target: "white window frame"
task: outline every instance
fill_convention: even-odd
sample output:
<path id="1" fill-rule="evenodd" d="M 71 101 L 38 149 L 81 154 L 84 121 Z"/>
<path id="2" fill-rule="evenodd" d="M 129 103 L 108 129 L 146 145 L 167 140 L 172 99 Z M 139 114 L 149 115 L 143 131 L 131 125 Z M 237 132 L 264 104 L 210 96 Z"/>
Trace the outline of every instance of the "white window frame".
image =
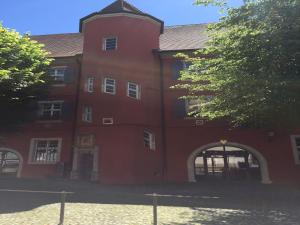
<path id="1" fill-rule="evenodd" d="M 141 89 L 140 85 L 134 82 L 127 82 L 127 97 L 128 97 L 139 100 L 140 98 L 141 100 Z M 135 91 L 136 93 L 135 97 L 131 96 L 130 95 L 130 91 Z M 135 85 L 136 87 L 136 89 L 134 89 L 130 88 L 130 85 Z"/>
<path id="2" fill-rule="evenodd" d="M 61 83 L 65 82 L 65 78 L 67 66 L 53 66 L 55 67 L 51 67 L 50 70 L 54 70 L 54 74 L 51 75 L 49 72 L 49 76 L 53 78 L 54 81 L 61 82 Z M 58 74 L 57 70 L 60 70 L 58 69 L 63 69 L 64 71 L 63 75 Z M 57 78 L 63 78 L 61 79 L 55 79 Z"/>
<path id="3" fill-rule="evenodd" d="M 61 151 L 62 145 L 62 138 L 58 138 L 59 137 L 55 138 L 32 138 L 30 142 L 30 148 L 28 160 L 28 164 L 45 165 L 53 165 L 59 162 L 60 162 Z M 33 157 L 36 149 L 36 142 L 38 141 L 48 141 L 46 142 L 53 141 L 58 141 L 57 152 L 57 156 L 55 161 L 33 161 Z"/>
<path id="4" fill-rule="evenodd" d="M 294 159 L 295 160 L 295 164 L 300 165 L 300 158 L 299 160 L 300 152 L 300 146 L 297 146 L 296 139 L 299 138 L 300 140 L 300 135 L 291 135 L 291 141 L 293 153 Z"/>
<path id="5" fill-rule="evenodd" d="M 64 101 L 62 100 L 54 100 L 52 101 L 38 101 L 39 111 L 38 110 L 39 119 L 37 120 L 42 121 L 61 121 L 62 117 L 63 109 L 63 105 Z M 44 119 L 39 117 L 42 117 L 45 111 L 44 108 L 42 110 L 41 107 L 42 104 L 52 104 L 50 111 L 51 114 L 53 115 L 54 112 L 59 111 L 60 113 L 60 118 L 58 119 Z M 56 109 L 54 109 L 53 105 L 59 103 L 61 105 L 60 110 Z"/>
<path id="6" fill-rule="evenodd" d="M 115 36 L 109 36 L 111 37 L 107 37 L 103 38 L 102 45 L 102 49 L 105 51 L 112 51 L 117 50 L 118 46 L 118 38 Z M 116 43 L 115 41 L 115 48 L 113 49 L 107 49 L 107 40 L 108 40 L 111 39 L 115 39 Z"/>
<path id="7" fill-rule="evenodd" d="M 107 77 L 103 78 L 102 92 L 103 91 L 105 93 L 115 95 L 116 93 L 116 79 L 110 78 L 111 77 Z M 107 87 L 111 87 L 113 90 L 113 92 L 111 92 L 107 91 Z M 113 81 L 114 81 L 114 82 L 113 86 L 112 84 L 108 84 L 107 82 L 108 80 Z"/>
<path id="8" fill-rule="evenodd" d="M 190 113 L 194 111 L 198 111 L 200 109 L 201 105 L 201 103 L 192 105 L 190 102 L 192 99 L 186 99 L 185 102 L 185 109 L 188 117 Z M 193 109 L 190 108 L 192 107 Z M 193 110 L 194 109 L 196 110 Z"/>
<path id="9" fill-rule="evenodd" d="M 144 147 L 149 149 L 151 150 L 155 150 L 156 148 L 155 140 L 155 136 L 154 133 L 148 130 L 144 130 L 143 135 L 143 137 Z M 145 141 L 147 139 L 148 143 L 149 141 L 149 146 L 146 146 Z M 150 137 L 148 138 L 145 137 L 145 135 L 146 134 Z"/>
<path id="10" fill-rule="evenodd" d="M 94 77 L 88 77 L 86 78 L 85 91 L 89 93 L 93 93 L 94 91 Z"/>
<path id="11" fill-rule="evenodd" d="M 112 117 L 106 117 L 102 118 L 102 124 L 105 125 L 110 125 L 114 124 L 114 121 Z"/>
<path id="12" fill-rule="evenodd" d="M 90 106 L 85 106 L 83 107 L 82 116 L 82 121 L 91 123 L 92 121 L 92 107 Z"/>

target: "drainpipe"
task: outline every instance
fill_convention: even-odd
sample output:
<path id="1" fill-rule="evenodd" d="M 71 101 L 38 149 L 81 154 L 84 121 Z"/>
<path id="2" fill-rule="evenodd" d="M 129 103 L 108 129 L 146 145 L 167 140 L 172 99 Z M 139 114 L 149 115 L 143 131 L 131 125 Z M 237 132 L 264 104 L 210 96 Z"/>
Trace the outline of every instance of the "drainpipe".
<path id="1" fill-rule="evenodd" d="M 73 159 L 75 146 L 77 122 L 78 109 L 79 103 L 80 88 L 81 74 L 82 65 L 81 61 L 82 59 L 82 55 L 76 55 L 76 60 L 78 67 L 78 74 L 76 90 L 76 94 L 74 108 L 74 116 L 72 130 L 72 137 L 71 141 L 72 145 L 71 156 L 71 170 L 73 167 Z"/>
<path id="2" fill-rule="evenodd" d="M 159 60 L 160 64 L 160 90 L 161 108 L 161 124 L 162 148 L 163 163 L 162 167 L 163 177 L 163 181 L 167 181 L 167 148 L 166 135 L 165 116 L 165 105 L 164 96 L 165 98 L 164 91 L 164 63 L 161 55 L 158 51 Z"/>

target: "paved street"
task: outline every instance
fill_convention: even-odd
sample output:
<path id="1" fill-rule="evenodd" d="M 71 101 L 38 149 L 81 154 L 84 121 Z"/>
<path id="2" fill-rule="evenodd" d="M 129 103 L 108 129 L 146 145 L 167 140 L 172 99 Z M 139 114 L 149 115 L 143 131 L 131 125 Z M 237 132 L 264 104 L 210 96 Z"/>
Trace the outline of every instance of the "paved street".
<path id="1" fill-rule="evenodd" d="M 108 225 L 144 225 L 152 223 L 152 200 L 151 193 L 155 192 L 159 194 L 158 220 L 160 225 L 184 225 L 188 224 L 207 225 L 280 225 L 299 225 L 300 217 L 300 191 L 299 187 L 294 187 L 239 183 L 235 182 L 231 183 L 218 182 L 202 184 L 179 184 L 136 186 L 121 186 L 115 185 L 107 186 L 95 183 L 77 182 L 66 180 L 56 180 L 0 179 L 1 189 L 33 190 L 46 191 L 58 191 L 67 190 L 75 193 L 67 197 L 65 224 L 72 225 L 78 224 L 83 225 L 101 224 Z M 55 194 L 33 193 L 0 192 L 0 225 L 57 225 L 59 216 L 59 196 Z"/>

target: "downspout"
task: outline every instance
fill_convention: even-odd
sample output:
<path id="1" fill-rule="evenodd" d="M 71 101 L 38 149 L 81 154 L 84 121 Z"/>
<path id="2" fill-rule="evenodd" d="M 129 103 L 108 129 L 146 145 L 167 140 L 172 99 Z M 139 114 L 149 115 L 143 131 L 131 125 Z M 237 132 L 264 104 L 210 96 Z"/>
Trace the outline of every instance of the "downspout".
<path id="1" fill-rule="evenodd" d="M 72 142 L 71 159 L 71 171 L 73 167 L 73 159 L 75 146 L 77 121 L 78 109 L 79 104 L 80 88 L 81 75 L 82 63 L 81 64 L 82 57 L 81 55 L 77 55 L 76 61 L 78 66 L 78 74 L 76 90 L 74 109 L 74 116 L 72 130 L 72 137 L 71 144 Z"/>
<path id="2" fill-rule="evenodd" d="M 164 91 L 164 63 L 161 55 L 158 51 L 159 60 L 160 64 L 160 90 L 161 108 L 161 125 L 162 147 L 163 165 L 162 164 L 163 181 L 167 181 L 167 148 L 166 135 L 165 116 L 165 103 L 164 96 L 165 98 Z"/>

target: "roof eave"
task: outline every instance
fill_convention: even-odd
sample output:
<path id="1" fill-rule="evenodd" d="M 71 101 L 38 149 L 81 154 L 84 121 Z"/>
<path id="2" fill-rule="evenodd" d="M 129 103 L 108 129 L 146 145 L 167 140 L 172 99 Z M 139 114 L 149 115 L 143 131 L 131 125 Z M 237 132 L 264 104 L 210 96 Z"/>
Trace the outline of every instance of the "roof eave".
<path id="1" fill-rule="evenodd" d="M 124 13 L 136 15 L 144 16 L 149 18 L 161 24 L 160 34 L 161 32 L 161 35 L 164 31 L 164 22 L 161 20 L 155 17 L 148 14 L 143 13 L 139 13 L 131 12 L 123 10 L 119 10 L 121 11 L 118 11 L 110 13 L 106 13 L 96 12 L 92 13 L 87 16 L 84 17 L 80 19 L 79 30 L 80 34 L 82 32 L 83 24 L 83 23 L 85 20 L 97 15 L 102 15 L 113 14 Z"/>

